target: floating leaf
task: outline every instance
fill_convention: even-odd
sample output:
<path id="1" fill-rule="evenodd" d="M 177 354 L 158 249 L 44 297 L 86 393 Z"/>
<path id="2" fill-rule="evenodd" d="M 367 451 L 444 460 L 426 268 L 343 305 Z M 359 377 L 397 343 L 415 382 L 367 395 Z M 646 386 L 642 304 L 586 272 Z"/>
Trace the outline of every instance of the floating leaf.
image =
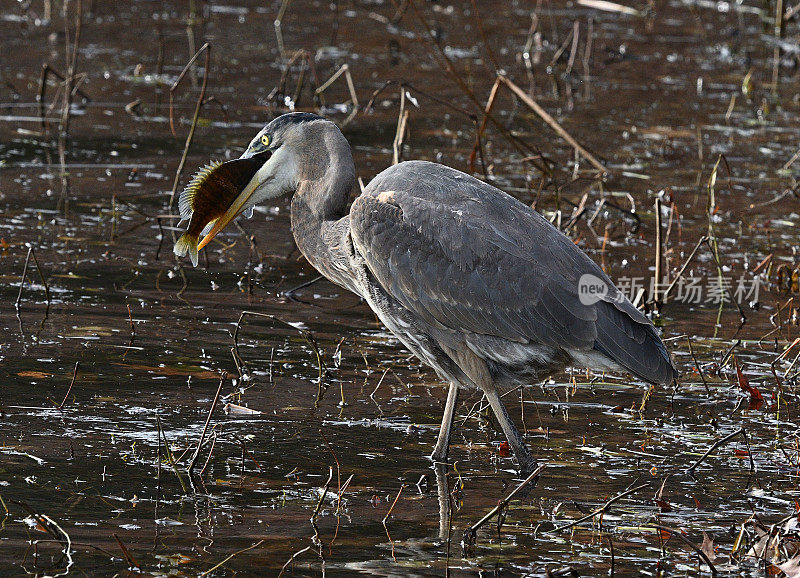
<path id="1" fill-rule="evenodd" d="M 662 513 L 670 512 L 673 510 L 672 509 L 669 503 L 663 500 L 659 499 L 655 499 L 654 502 L 660 509 Z"/>
<path id="2" fill-rule="evenodd" d="M 758 389 L 750 385 L 748 380 L 741 370 L 737 360 L 734 357 L 734 359 L 739 387 L 744 391 L 750 394 L 750 398 L 749 409 L 753 410 L 760 409 L 764 402 L 763 396 Z"/>
<path id="3" fill-rule="evenodd" d="M 16 374 L 21 377 L 26 377 L 38 379 L 45 379 L 53 376 L 52 374 L 36 371 L 21 371 Z"/>

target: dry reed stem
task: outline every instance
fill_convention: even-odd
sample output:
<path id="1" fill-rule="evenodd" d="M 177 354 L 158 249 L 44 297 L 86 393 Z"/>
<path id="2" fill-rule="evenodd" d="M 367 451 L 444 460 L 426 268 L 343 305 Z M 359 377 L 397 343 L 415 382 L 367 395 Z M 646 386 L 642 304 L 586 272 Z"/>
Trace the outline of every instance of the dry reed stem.
<path id="1" fill-rule="evenodd" d="M 165 452 L 168 462 L 172 467 L 175 474 L 185 495 L 187 492 L 187 488 L 183 480 L 177 467 L 177 462 L 174 457 L 170 448 L 167 438 L 160 421 L 160 416 L 156 413 L 158 431 L 163 440 Z M 160 460 L 160 453 L 159 455 L 159 462 Z"/>
<path id="2" fill-rule="evenodd" d="M 24 266 L 22 275 L 20 279 L 20 285 L 15 307 L 17 311 L 19 311 L 22 294 L 30 258 L 32 257 L 41 281 L 45 289 L 47 306 L 49 309 L 50 303 L 50 295 L 49 286 L 45 279 L 44 275 L 32 246 L 29 246 Z"/>
<path id="3" fill-rule="evenodd" d="M 55 76 L 62 84 L 66 82 L 66 77 L 62 74 L 50 64 L 44 63 L 42 66 L 39 83 L 39 90 L 37 96 L 37 100 L 39 104 L 40 124 L 43 133 L 46 133 L 48 127 L 47 122 L 47 116 L 52 110 L 57 99 L 56 97 L 51 105 L 46 111 L 45 105 L 47 84 L 50 76 Z M 73 96 L 78 93 L 85 102 L 91 102 L 92 98 L 77 85 L 72 89 Z"/>
<path id="4" fill-rule="evenodd" d="M 63 556 L 68 561 L 65 570 L 56 576 L 64 576 L 69 574 L 71 566 L 75 563 L 72 558 L 72 549 L 73 543 L 68 533 L 52 518 L 44 514 L 37 513 L 27 503 L 17 500 L 12 501 L 21 507 L 33 518 L 37 521 L 39 525 L 55 538 L 64 548 L 62 552 Z M 9 511 L 1 497 L 0 502 L 8 515 Z M 34 545 L 40 541 L 33 542 Z"/>
<path id="5" fill-rule="evenodd" d="M 199 574 L 199 577 L 204 577 L 218 569 L 235 557 L 243 553 L 258 547 L 266 541 L 264 538 L 247 547 L 231 554 L 210 569 Z"/>
<path id="6" fill-rule="evenodd" d="M 793 163 L 799 158 L 800 158 L 800 149 L 798 149 L 798 151 L 782 166 L 782 170 L 786 171 L 790 168 Z M 798 4 L 798 7 L 800 7 L 800 4 Z"/>
<path id="7" fill-rule="evenodd" d="M 422 26 L 425 33 L 423 37 L 428 44 L 433 45 L 440 59 L 439 63 L 451 77 L 464 94 L 479 110 L 483 109 L 483 105 L 456 70 L 451 60 L 437 41 L 432 32 L 433 28 L 429 25 L 420 12 L 414 0 L 407 0 L 409 5 Z M 535 153 L 534 166 L 544 174 L 552 174 L 550 167 L 545 163 L 539 162 L 546 160 L 542 152 L 511 134 L 493 115 L 489 115 L 489 119 L 495 127 L 518 152 L 524 155 L 528 153 Z"/>
<path id="8" fill-rule="evenodd" d="M 71 106 L 73 95 L 73 85 L 78 55 L 78 51 L 81 35 L 83 14 L 82 9 L 82 0 L 78 0 L 76 6 L 75 31 L 72 43 L 72 49 L 70 55 L 70 39 L 69 22 L 65 15 L 64 21 L 65 33 L 65 53 L 67 66 L 64 81 L 64 102 L 59 126 L 58 143 L 59 160 L 61 168 L 62 186 L 62 201 L 66 191 L 66 150 L 71 114 Z"/>
<path id="9" fill-rule="evenodd" d="M 547 464 L 542 464 L 535 469 L 532 473 L 504 498 L 498 502 L 498 504 L 477 522 L 468 528 L 465 532 L 465 541 L 468 543 L 474 543 L 475 535 L 478 529 L 479 529 L 494 516 L 503 510 L 513 498 L 535 478 L 537 478 L 545 468 Z"/>
<path id="10" fill-rule="evenodd" d="M 405 104 L 406 98 L 405 93 L 405 89 L 401 87 L 400 92 L 400 103 L 396 133 L 393 142 L 393 157 L 392 164 L 395 165 L 399 163 L 401 158 L 402 149 L 409 113 L 405 108 Z"/>
<path id="11" fill-rule="evenodd" d="M 681 277 L 701 246 L 708 241 L 708 237 L 704 235 L 698 241 L 695 247 L 676 276 L 664 292 L 662 296 L 662 301 L 666 302 L 668 295 Z"/>
<path id="12" fill-rule="evenodd" d="M 643 16 L 642 12 L 636 9 L 616 3 L 605 0 L 578 0 L 577 5 L 594 8 L 603 11 L 614 12 L 634 16 Z"/>
<path id="13" fill-rule="evenodd" d="M 484 108 L 484 113 L 479 127 L 476 132 L 475 140 L 469 161 L 470 171 L 474 173 L 475 171 L 474 161 L 477 153 L 479 153 L 483 162 L 482 145 L 481 147 L 482 138 L 485 132 L 488 120 L 492 110 L 501 82 L 498 76 L 491 89 L 489 97 Z M 488 176 L 486 170 L 485 163 L 482 162 L 484 176 Z"/>
<path id="14" fill-rule="evenodd" d="M 405 487 L 405 484 L 402 484 L 394 500 L 391 505 L 389 510 L 383 519 L 382 523 L 385 529 L 388 540 L 389 539 L 391 546 L 391 552 L 392 558 L 396 561 L 395 553 L 394 542 L 391 537 L 388 529 L 387 522 Z"/>
<path id="15" fill-rule="evenodd" d="M 314 351 L 318 367 L 318 381 L 321 384 L 325 372 L 327 368 L 322 356 L 317 342 L 313 334 L 309 331 L 295 326 L 273 315 L 249 311 L 242 311 L 238 321 L 233 335 L 235 352 L 238 358 L 243 361 L 238 351 L 238 334 L 241 323 L 245 316 L 249 315 L 266 318 L 270 319 L 294 330 L 299 332 L 309 343 Z"/>
<path id="16" fill-rule="evenodd" d="M 302 554 L 311 549 L 311 546 L 308 546 L 292 554 L 288 561 L 284 565 L 281 570 L 277 578 L 281 578 L 283 575 L 287 567 L 294 561 L 296 557 Z"/>
<path id="17" fill-rule="evenodd" d="M 716 576 L 717 572 L 716 568 L 706 554 L 698 547 L 682 534 L 681 530 L 677 530 L 661 525 L 652 524 L 644 527 L 653 528 L 663 532 L 666 532 L 673 536 L 674 536 L 687 545 L 699 555 L 704 561 L 708 565 L 711 572 L 712 576 Z"/>
<path id="18" fill-rule="evenodd" d="M 209 464 L 213 455 L 213 450 L 214 450 L 217 438 L 217 432 L 212 429 L 211 438 L 211 445 L 205 462 L 199 473 L 200 478 L 202 479 Z M 241 490 L 241 484 L 240 487 Z"/>
<path id="19" fill-rule="evenodd" d="M 578 45 L 579 41 L 580 31 L 580 23 L 576 20 L 573 25 L 572 46 L 571 44 L 570 54 L 567 67 L 565 72 L 568 76 L 572 72 L 577 52 Z"/>
<path id="20" fill-rule="evenodd" d="M 701 369 L 698 361 L 694 353 L 692 345 L 691 338 L 687 337 L 688 347 L 689 351 L 694 363 L 696 369 L 700 377 L 708 395 L 712 394 L 711 393 L 708 384 Z"/>
<path id="21" fill-rule="evenodd" d="M 353 109 L 343 122 L 341 126 L 346 126 L 355 116 L 359 110 L 359 103 L 352 76 L 350 72 L 348 64 L 344 63 L 331 77 L 315 90 L 315 96 L 319 96 L 341 76 L 344 75 L 353 105 Z"/>
<path id="22" fill-rule="evenodd" d="M 20 283 L 18 295 L 15 303 L 15 307 L 19 312 L 19 305 L 21 301 L 23 287 L 32 250 L 32 247 L 29 247 L 24 265 L 22 274 L 20 279 Z"/>
<path id="23" fill-rule="evenodd" d="M 141 569 L 141 567 L 134 557 L 132 555 L 116 533 L 113 533 L 112 535 L 118 543 L 123 553 L 126 560 L 131 568 Z"/>
<path id="24" fill-rule="evenodd" d="M 741 428 L 718 440 L 710 447 L 706 451 L 693 465 L 688 468 L 685 473 L 689 475 L 693 475 L 696 468 L 717 448 L 739 435 L 745 435 L 745 428 Z"/>
<path id="25" fill-rule="evenodd" d="M 497 77 L 509 88 L 530 108 L 561 137 L 585 158 L 600 172 L 611 175 L 611 173 L 606 167 L 581 145 L 554 119 L 534 100 L 530 97 L 517 85 L 502 74 Z"/>
<path id="26" fill-rule="evenodd" d="M 662 202 L 661 198 L 656 198 L 655 203 L 655 262 L 654 279 L 652 300 L 656 305 L 660 305 L 661 301 L 659 293 L 662 282 L 663 244 L 662 241 L 662 219 L 661 214 Z"/>
<path id="27" fill-rule="evenodd" d="M 65 405 L 71 391 L 75 383 L 80 362 L 76 361 L 73 372 L 72 378 L 70 384 L 66 393 L 62 401 L 59 405 L 57 409 L 61 410 Z"/>
<path id="28" fill-rule="evenodd" d="M 776 4 L 774 22 L 774 35 L 776 39 L 780 39 L 783 35 L 783 23 L 784 21 L 783 0 L 776 0 Z M 779 79 L 779 73 L 781 49 L 779 44 L 776 44 L 773 49 L 772 89 L 773 93 L 777 94 Z"/>
<path id="29" fill-rule="evenodd" d="M 170 88 L 170 128 L 173 135 L 176 135 L 174 127 L 173 113 L 174 95 L 175 91 L 186 74 L 190 69 L 201 53 L 205 52 L 204 74 L 200 92 L 196 104 L 192 122 L 189 132 L 186 139 L 183 151 L 176 173 L 171 192 L 168 211 L 171 216 L 179 182 L 183 171 L 199 118 L 200 113 L 205 97 L 208 82 L 211 46 L 209 43 L 205 43 L 194 55 L 186 65 L 179 76 Z"/>
<path id="30" fill-rule="evenodd" d="M 227 372 L 223 372 L 220 377 L 220 381 L 209 411 L 206 420 L 202 433 L 194 454 L 187 468 L 188 474 L 192 474 L 202 448 L 212 415 L 219 399 L 221 390 L 227 377 Z"/>
<path id="31" fill-rule="evenodd" d="M 478 124 L 476 115 L 448 101 L 420 89 L 408 82 L 404 81 L 389 80 L 385 82 L 371 94 L 370 98 L 363 110 L 366 111 L 372 111 L 375 99 L 385 90 L 390 86 L 399 85 L 401 91 L 406 91 L 411 91 L 424 97 L 453 111 L 465 116 L 475 125 L 477 130 Z M 486 176 L 486 168 L 482 149 L 479 145 L 478 152 L 480 153 L 482 166 L 484 174 Z M 474 162 L 475 150 L 470 157 L 470 170 L 474 173 Z M 359 183 L 363 193 L 363 183 L 359 177 Z M 480 146 L 480 137 L 477 137 L 477 141 Z M 405 95 L 401 92 L 401 98 Z M 484 119 L 484 126 L 486 121 Z"/>
<path id="32" fill-rule="evenodd" d="M 597 515 L 602 513 L 614 503 L 627 496 L 649 486 L 649 484 L 641 484 L 625 491 L 615 496 L 607 501 L 601 506 L 597 508 L 588 514 L 569 523 L 545 532 L 546 533 L 556 533 L 575 526 L 583 522 L 592 518 Z"/>
<path id="33" fill-rule="evenodd" d="M 281 28 L 281 24 L 286 11 L 291 0 L 283 0 L 276 18 L 273 23 L 279 50 L 282 60 L 286 60 L 285 46 L 283 40 Z"/>
<path id="34" fill-rule="evenodd" d="M 534 63 L 531 54 L 534 48 L 535 36 L 538 25 L 538 17 L 535 11 L 531 13 L 531 24 L 527 36 L 526 43 L 523 48 L 522 55 L 525 65 L 526 73 L 529 84 L 529 94 L 534 95 L 534 76 L 533 67 Z"/>
<path id="35" fill-rule="evenodd" d="M 324 559 L 322 555 L 323 545 L 316 522 L 317 517 L 321 508 L 323 502 L 329 490 L 332 481 L 333 473 L 333 468 L 329 466 L 329 476 L 321 494 L 319 500 L 310 520 L 310 522 L 314 531 L 314 535 L 312 538 L 312 543 L 319 546 L 319 555 L 323 560 L 324 564 Z"/>
<path id="36" fill-rule="evenodd" d="M 42 66 L 40 77 L 40 83 L 38 96 L 39 106 L 40 124 L 43 135 L 47 133 L 47 123 L 45 117 L 45 103 L 44 105 L 45 98 L 47 79 L 49 68 L 49 64 L 45 63 Z"/>
<path id="37" fill-rule="evenodd" d="M 574 25 L 565 39 L 561 44 L 554 54 L 549 63 L 547 68 L 552 69 L 556 64 L 561 56 L 571 44 L 574 38 L 576 31 Z"/>
<path id="38" fill-rule="evenodd" d="M 493 68 L 496 75 L 499 71 L 500 67 L 489 42 L 488 41 L 483 26 L 483 20 L 480 15 L 476 1 L 477 0 L 471 0 L 472 7 L 472 11 L 479 34 Z"/>
<path id="39" fill-rule="evenodd" d="M 135 336 L 135 327 L 133 322 L 131 309 L 129 304 L 127 304 L 127 309 L 129 317 L 129 321 L 131 330 L 131 338 L 133 339 Z"/>

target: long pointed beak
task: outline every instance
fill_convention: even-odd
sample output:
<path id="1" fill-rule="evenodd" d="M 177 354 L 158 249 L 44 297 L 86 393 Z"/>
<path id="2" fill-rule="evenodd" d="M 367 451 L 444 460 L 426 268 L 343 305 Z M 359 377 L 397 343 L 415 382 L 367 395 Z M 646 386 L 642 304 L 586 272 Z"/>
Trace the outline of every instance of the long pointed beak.
<path id="1" fill-rule="evenodd" d="M 260 184 L 257 173 L 252 178 L 230 206 L 224 215 L 217 219 L 211 230 L 202 240 L 198 245 L 198 250 L 203 248 L 221 231 L 234 219 L 243 212 L 246 203 Z"/>

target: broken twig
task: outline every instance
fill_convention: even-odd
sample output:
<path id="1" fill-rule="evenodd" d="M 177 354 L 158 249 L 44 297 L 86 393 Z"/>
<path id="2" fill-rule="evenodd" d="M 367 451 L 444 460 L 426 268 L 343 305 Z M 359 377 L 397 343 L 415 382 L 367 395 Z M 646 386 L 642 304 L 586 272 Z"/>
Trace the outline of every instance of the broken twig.
<path id="1" fill-rule="evenodd" d="M 518 493 L 532 481 L 539 476 L 542 471 L 547 465 L 543 464 L 538 467 L 510 493 L 506 497 L 499 501 L 497 505 L 482 518 L 466 530 L 464 534 L 466 543 L 474 543 L 476 531 L 479 529 L 494 516 L 503 510 L 514 497 Z"/>

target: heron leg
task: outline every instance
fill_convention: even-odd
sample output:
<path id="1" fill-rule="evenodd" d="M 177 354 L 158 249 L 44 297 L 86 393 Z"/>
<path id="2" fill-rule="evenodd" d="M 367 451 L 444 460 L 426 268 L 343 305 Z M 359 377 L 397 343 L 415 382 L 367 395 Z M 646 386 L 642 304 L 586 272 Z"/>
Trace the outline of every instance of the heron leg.
<path id="1" fill-rule="evenodd" d="M 439 537 L 442 539 L 447 539 L 450 526 L 450 502 L 449 489 L 447 481 L 447 465 L 443 463 L 439 462 L 434 464 L 434 468 L 437 484 L 437 494 L 439 505 Z"/>
<path id="2" fill-rule="evenodd" d="M 447 457 L 452 426 L 458 395 L 458 387 L 456 383 L 451 381 L 449 388 L 448 395 L 440 428 L 437 440 L 430 458 L 435 462 L 445 462 Z"/>
<path id="3" fill-rule="evenodd" d="M 513 423 L 496 389 L 494 388 L 485 388 L 484 392 L 514 454 L 519 462 L 522 475 L 530 474 L 536 468 L 536 460 L 532 457 L 523 440 L 520 433 Z"/>

